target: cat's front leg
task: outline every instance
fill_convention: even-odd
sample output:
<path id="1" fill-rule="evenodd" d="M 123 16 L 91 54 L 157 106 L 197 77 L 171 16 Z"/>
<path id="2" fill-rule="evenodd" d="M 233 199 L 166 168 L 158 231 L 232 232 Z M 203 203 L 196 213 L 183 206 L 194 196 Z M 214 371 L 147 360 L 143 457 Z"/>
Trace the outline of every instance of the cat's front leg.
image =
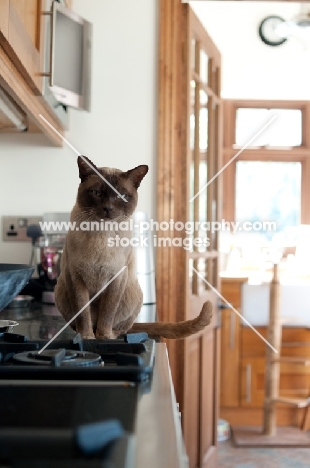
<path id="1" fill-rule="evenodd" d="M 89 294 L 84 284 L 77 279 L 73 282 L 71 275 L 62 273 L 59 277 L 55 289 L 55 301 L 58 309 L 66 321 L 69 322 L 83 307 L 89 300 Z M 80 334 L 84 338 L 95 339 L 90 317 L 89 307 L 84 311 L 70 323 L 71 327 Z"/>
<path id="2" fill-rule="evenodd" d="M 123 276 L 120 278 L 116 278 L 101 295 L 99 299 L 99 306 L 97 310 L 97 316 L 96 339 L 112 339 L 117 338 L 118 334 L 113 330 L 115 322 L 115 317 L 118 310 L 121 299 L 123 296 L 127 279 L 127 272 L 126 270 L 119 276 Z"/>
<path id="3" fill-rule="evenodd" d="M 75 323 L 75 328 L 76 332 L 81 334 L 82 338 L 87 339 L 95 339 L 91 317 L 89 301 L 90 300 L 88 291 L 86 287 L 82 281 L 76 281 L 73 285 L 72 292 L 70 296 L 71 311 L 75 311 L 73 315 L 78 314 L 74 321 Z M 85 307 L 85 308 L 81 313 L 80 311 Z M 84 306 L 88 303 L 87 307 Z"/>
<path id="4" fill-rule="evenodd" d="M 94 333 L 91 318 L 90 307 L 89 305 L 76 317 L 75 321 L 76 329 L 77 333 L 80 333 L 81 337 L 85 339 L 95 339 L 95 335 Z"/>

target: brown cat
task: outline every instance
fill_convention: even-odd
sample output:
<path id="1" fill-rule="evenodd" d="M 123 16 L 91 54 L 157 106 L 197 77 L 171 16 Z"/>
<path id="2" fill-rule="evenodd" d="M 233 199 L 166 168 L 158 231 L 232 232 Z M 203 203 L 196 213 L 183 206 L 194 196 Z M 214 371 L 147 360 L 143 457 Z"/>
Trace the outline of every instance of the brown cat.
<path id="1" fill-rule="evenodd" d="M 123 267 L 127 267 L 81 313 L 72 321 L 71 326 L 85 338 L 95 338 L 99 339 L 114 338 L 129 331 L 144 331 L 152 335 L 159 335 L 165 338 L 183 338 L 199 331 L 209 324 L 212 316 L 212 306 L 210 302 L 205 303 L 199 316 L 195 319 L 177 323 L 161 323 L 133 324 L 141 308 L 143 300 L 142 292 L 135 274 L 133 247 L 108 246 L 108 238 L 131 238 L 132 232 L 121 230 L 109 230 L 87 231 L 80 229 L 68 231 L 62 257 L 61 270 L 55 289 L 56 305 L 67 322 L 74 317 Z M 75 222 L 78 228 L 84 222 L 114 221 L 118 223 L 129 220 L 137 205 L 137 190 L 149 167 L 144 164 L 126 172 L 109 168 L 98 168 L 88 159 L 83 157 L 89 164 L 79 157 L 78 162 L 80 180 L 76 203 L 71 214 L 71 222 Z M 105 179 L 100 177 L 99 172 Z M 119 194 L 114 191 L 113 186 Z"/>

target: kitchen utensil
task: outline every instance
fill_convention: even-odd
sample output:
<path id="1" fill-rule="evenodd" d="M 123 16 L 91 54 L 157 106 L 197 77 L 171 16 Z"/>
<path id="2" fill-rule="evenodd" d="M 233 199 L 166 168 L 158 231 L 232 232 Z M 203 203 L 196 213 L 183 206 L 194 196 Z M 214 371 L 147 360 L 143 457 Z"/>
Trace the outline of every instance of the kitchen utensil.
<path id="1" fill-rule="evenodd" d="M 43 234 L 39 225 L 35 225 L 33 224 L 27 227 L 27 237 L 30 237 L 32 241 L 32 250 L 31 254 L 30 265 L 32 265 L 36 268 L 36 248 L 35 246 L 36 242 Z"/>
<path id="2" fill-rule="evenodd" d="M 15 326 L 19 325 L 19 323 L 15 321 L 9 320 L 0 320 L 0 333 L 12 333 Z"/>
<path id="3" fill-rule="evenodd" d="M 23 288 L 30 278 L 34 271 L 34 268 L 28 265 L 16 264 L 0 264 L 0 311 L 6 307 L 18 294 Z"/>

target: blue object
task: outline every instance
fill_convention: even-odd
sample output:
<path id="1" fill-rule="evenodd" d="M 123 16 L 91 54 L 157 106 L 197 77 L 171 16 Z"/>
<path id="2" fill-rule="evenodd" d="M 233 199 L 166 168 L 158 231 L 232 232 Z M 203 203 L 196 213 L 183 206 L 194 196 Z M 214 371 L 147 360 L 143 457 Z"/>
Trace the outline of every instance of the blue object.
<path id="1" fill-rule="evenodd" d="M 76 441 L 77 445 L 82 452 L 87 455 L 91 455 L 101 451 L 110 443 L 122 437 L 125 433 L 125 432 L 119 420 L 115 420 L 111 419 L 106 421 L 89 424 L 78 427 L 76 431 Z"/>
<path id="2" fill-rule="evenodd" d="M 34 271 L 34 267 L 29 265 L 13 264 L 0 264 L 0 311 L 6 307 L 20 292 L 29 280 L 32 275 Z"/>

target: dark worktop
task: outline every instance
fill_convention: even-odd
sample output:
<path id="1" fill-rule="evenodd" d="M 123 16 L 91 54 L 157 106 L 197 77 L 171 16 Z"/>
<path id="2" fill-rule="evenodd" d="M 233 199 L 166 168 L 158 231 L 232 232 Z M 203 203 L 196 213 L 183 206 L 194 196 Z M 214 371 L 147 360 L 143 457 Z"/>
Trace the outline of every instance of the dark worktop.
<path id="1" fill-rule="evenodd" d="M 6 319 L 16 321 L 20 324 L 14 328 L 14 333 L 25 335 L 27 335 L 29 339 L 51 339 L 66 323 L 61 315 L 55 305 L 47 305 L 34 302 L 29 307 L 13 308 L 7 308 L 0 312 L 1 319 L 5 320 Z M 67 339 L 72 337 L 76 334 L 69 325 L 61 334 L 61 339 Z"/>
<path id="2" fill-rule="evenodd" d="M 136 461 L 135 468 L 159 468 L 188 468 L 188 463 L 184 448 L 180 420 L 172 382 L 166 346 L 164 343 L 157 343 L 156 348 L 154 372 L 152 380 L 146 392 L 142 392 L 138 405 L 136 424 Z M 25 308 L 7 309 L 0 312 L 2 319 L 15 320 L 20 324 L 14 328 L 14 333 L 27 335 L 29 339 L 51 339 L 66 323 L 55 306 L 32 303 L 30 307 Z M 75 336 L 75 332 L 68 326 L 58 338 L 63 340 Z"/>

